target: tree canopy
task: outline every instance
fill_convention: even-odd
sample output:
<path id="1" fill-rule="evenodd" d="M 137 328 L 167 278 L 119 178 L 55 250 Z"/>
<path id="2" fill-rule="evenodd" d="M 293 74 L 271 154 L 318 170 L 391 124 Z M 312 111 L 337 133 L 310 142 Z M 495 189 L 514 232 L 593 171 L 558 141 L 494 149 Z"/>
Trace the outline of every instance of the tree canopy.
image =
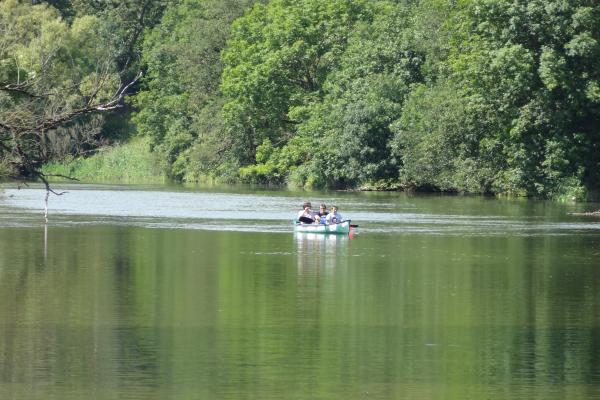
<path id="1" fill-rule="evenodd" d="M 16 0 L 7 0 L 0 3 L 0 171 L 14 177 L 38 177 L 47 182 L 40 168 L 45 162 L 71 154 L 82 153 L 95 148 L 103 139 L 101 134 L 104 120 L 101 114 L 123 107 L 124 96 L 141 75 L 126 74 L 129 63 L 123 60 L 124 54 L 131 51 L 123 43 L 124 35 L 114 29 L 114 21 L 91 13 L 70 14 L 71 6 L 77 7 L 69 2 L 49 2 L 58 4 L 49 5 L 44 2 L 27 2 Z M 132 44 L 137 39 L 131 38 Z"/>
<path id="2" fill-rule="evenodd" d="M 71 25 L 66 24 L 54 8 L 43 6 L 32 7 L 12 0 L 0 3 L 0 138 L 0 149 L 4 168 L 24 176 L 33 175 L 41 165 L 59 151 L 62 146 L 68 146 L 89 138 L 85 127 L 69 132 L 64 130 L 75 116 L 85 115 L 103 107 L 108 108 L 116 105 L 114 94 L 118 91 L 120 82 L 114 63 L 113 50 L 110 46 L 101 45 L 98 39 L 111 34 L 103 30 L 95 17 L 87 16 L 75 19 Z"/>
<path id="3" fill-rule="evenodd" d="M 91 105 L 114 100 L 111 96 L 140 70 L 146 71 L 142 81 L 135 85 L 134 114 L 135 134 L 148 137 L 167 174 L 176 180 L 196 180 L 206 177 L 227 181 L 286 184 L 311 187 L 437 190 L 585 199 L 600 191 L 600 64 L 600 5 L 592 0 L 263 0 L 196 0 L 101 2 L 62 0 L 27 2 L 8 0 L 2 2 L 0 52 L 0 121 L 3 165 L 18 165 L 18 158 L 37 165 L 59 154 L 49 150 L 47 130 L 35 130 L 52 109 L 57 116 Z M 70 147 L 82 146 L 82 131 L 94 131 L 96 139 L 106 139 L 129 120 L 129 114 L 107 126 L 107 120 L 87 116 L 52 126 L 53 133 L 78 125 Z M 29 115 L 29 131 L 17 147 L 13 131 L 22 116 Z"/>

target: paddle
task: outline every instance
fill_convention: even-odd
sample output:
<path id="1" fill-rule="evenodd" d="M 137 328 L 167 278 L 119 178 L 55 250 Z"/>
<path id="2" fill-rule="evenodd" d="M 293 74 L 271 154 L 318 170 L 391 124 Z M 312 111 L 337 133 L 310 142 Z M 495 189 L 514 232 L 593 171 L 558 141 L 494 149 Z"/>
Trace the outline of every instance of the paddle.
<path id="1" fill-rule="evenodd" d="M 350 224 L 349 226 L 352 228 L 356 228 L 360 226 L 356 224 Z M 351 220 L 345 220 L 340 222 L 341 223 L 346 222 Z"/>
<path id="2" fill-rule="evenodd" d="M 349 226 L 352 228 L 357 228 L 360 226 L 356 224 L 350 224 Z M 338 223 L 343 223 L 351 220 L 344 220 L 340 222 L 337 223 L 340 224 Z"/>

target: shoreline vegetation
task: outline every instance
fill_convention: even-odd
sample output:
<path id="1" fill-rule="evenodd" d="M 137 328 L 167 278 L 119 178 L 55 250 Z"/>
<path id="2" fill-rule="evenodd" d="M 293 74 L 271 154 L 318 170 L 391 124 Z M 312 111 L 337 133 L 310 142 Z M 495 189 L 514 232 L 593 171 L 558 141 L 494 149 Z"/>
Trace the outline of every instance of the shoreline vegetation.
<path id="1" fill-rule="evenodd" d="M 68 176 L 85 183 L 148 184 L 183 183 L 243 184 L 248 182 L 231 180 L 223 181 L 207 175 L 186 180 L 174 180 L 165 174 L 158 155 L 151 151 L 149 140 L 143 137 L 136 137 L 125 143 L 118 143 L 100 148 L 97 153 L 88 157 L 70 157 L 64 160 L 52 162 L 44 165 L 42 171 L 51 183 L 64 182 L 71 182 Z M 437 193 L 449 195 L 486 195 L 496 197 L 532 197 L 517 193 L 473 193 L 454 190 L 441 190 L 431 187 L 413 187 L 390 181 L 381 181 L 373 183 L 364 184 L 354 188 L 337 188 L 341 191 L 369 191 L 392 192 Z M 269 184 L 270 185 L 292 189 L 302 189 L 309 190 L 314 189 L 295 185 L 288 183 Z M 583 201 L 579 198 L 570 197 L 562 197 L 550 198 L 556 201 L 564 202 Z M 600 211 L 573 214 L 574 215 L 600 216 Z M 600 195 L 591 195 L 587 201 L 594 202 L 600 200 Z M 9 178 L 0 172 L 0 180 Z"/>
<path id="2" fill-rule="evenodd" d="M 166 3 L 134 0 L 105 7 L 95 2 L 6 0 L 0 3 L 0 25 L 4 30 L 0 40 L 0 175 L 26 179 L 57 180 L 55 175 L 70 176 L 86 182 L 152 183 L 205 181 L 282 186 L 310 189 L 440 192 L 553 199 L 561 201 L 595 201 L 600 199 L 600 24 L 600 4 L 579 0 L 516 1 L 512 0 L 431 0 L 409 1 L 381 0 L 227 0 L 174 0 Z"/>
<path id="3" fill-rule="evenodd" d="M 180 181 L 175 181 L 166 176 L 158 156 L 150 150 L 148 138 L 137 137 L 128 142 L 104 147 L 97 153 L 89 157 L 73 158 L 44 165 L 42 172 L 48 175 L 50 182 L 59 182 L 72 181 L 61 176 L 73 177 L 82 182 L 93 183 L 158 184 L 175 183 L 186 183 L 239 184 L 248 182 L 236 181 L 220 181 L 209 176 L 199 177 L 195 179 Z M 418 188 L 402 185 L 396 182 L 383 181 L 363 185 L 353 188 L 337 189 L 341 191 L 377 191 L 427 193 L 437 193 L 449 195 L 486 195 L 496 197 L 525 197 L 519 194 L 503 193 L 489 194 L 461 192 L 454 190 L 441 191 L 431 187 Z M 277 187 L 286 187 L 290 189 L 312 189 L 295 186 L 290 183 L 270 184 Z M 562 197 L 555 197 L 550 200 L 565 202 L 581 201 L 582 199 Z M 569 215 L 600 216 L 600 210 L 591 212 L 579 213 Z M 600 197 L 592 197 L 588 201 L 598 201 Z"/>
<path id="4" fill-rule="evenodd" d="M 60 177 L 73 177 L 80 181 L 88 183 L 119 183 L 142 184 L 154 184 L 167 183 L 168 179 L 162 171 L 156 155 L 150 151 L 148 139 L 143 138 L 135 138 L 128 142 L 102 148 L 95 154 L 89 157 L 69 158 L 61 162 L 57 161 L 49 163 L 43 166 L 42 171 L 48 178 L 50 182 L 70 181 L 69 179 Z"/>

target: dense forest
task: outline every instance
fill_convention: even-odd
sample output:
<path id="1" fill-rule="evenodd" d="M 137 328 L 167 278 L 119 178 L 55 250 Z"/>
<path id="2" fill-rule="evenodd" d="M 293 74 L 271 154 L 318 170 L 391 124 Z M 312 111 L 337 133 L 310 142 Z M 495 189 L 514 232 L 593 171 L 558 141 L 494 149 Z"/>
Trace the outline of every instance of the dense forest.
<path id="1" fill-rule="evenodd" d="M 598 195 L 600 181 L 600 4 L 595 0 L 170 0 L 70 0 L 36 1 L 2 0 L 0 4 L 0 176 L 46 178 L 41 167 L 51 161 L 93 156 L 103 146 L 142 137 L 148 141 L 162 171 L 172 180 L 193 181 L 209 178 L 220 181 L 283 184 L 309 188 L 409 189 L 522 195 L 551 198 L 588 199 Z"/>

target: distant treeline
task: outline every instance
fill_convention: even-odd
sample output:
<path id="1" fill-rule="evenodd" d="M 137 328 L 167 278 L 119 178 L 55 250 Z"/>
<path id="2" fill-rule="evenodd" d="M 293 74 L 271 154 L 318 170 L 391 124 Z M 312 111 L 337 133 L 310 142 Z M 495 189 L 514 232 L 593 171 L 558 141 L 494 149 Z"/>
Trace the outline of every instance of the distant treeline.
<path id="1" fill-rule="evenodd" d="M 441 190 L 477 193 L 498 193 L 557 198 L 586 198 L 600 189 L 600 3 L 596 0 L 242 0 L 110 1 L 112 8 L 93 1 L 48 0 L 71 26 L 90 14 L 113 36 L 115 64 L 133 76 L 138 68 L 146 72 L 130 99 L 133 112 L 103 120 L 113 124 L 110 130 L 103 128 L 107 138 L 116 131 L 147 136 L 167 175 L 176 180 L 196 180 L 207 176 L 226 181 L 287 184 L 308 187 Z"/>

